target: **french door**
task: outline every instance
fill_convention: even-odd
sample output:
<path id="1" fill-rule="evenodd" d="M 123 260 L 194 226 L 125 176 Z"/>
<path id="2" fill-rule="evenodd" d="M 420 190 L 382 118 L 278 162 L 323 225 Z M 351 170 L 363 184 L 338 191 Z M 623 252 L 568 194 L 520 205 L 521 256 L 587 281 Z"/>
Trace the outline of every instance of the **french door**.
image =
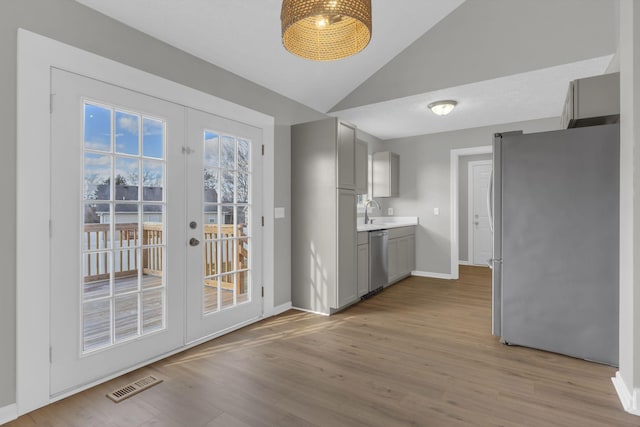
<path id="1" fill-rule="evenodd" d="M 259 182 L 261 159 L 256 150 L 261 144 L 256 129 L 136 92 L 63 71 L 52 70 L 52 92 L 55 106 L 52 113 L 51 204 L 51 395 L 64 392 L 124 370 L 183 347 L 187 343 L 217 334 L 261 316 L 262 302 L 258 290 L 261 271 L 260 247 L 261 239 L 256 219 L 261 208 Z"/>
<path id="2" fill-rule="evenodd" d="M 262 302 L 260 288 L 261 266 L 261 210 L 261 191 L 257 191 L 261 175 L 261 146 L 259 129 L 196 110 L 190 110 L 188 117 L 189 154 L 187 164 L 187 215 L 189 223 L 189 242 L 187 268 L 187 341 L 192 342 L 211 335 L 219 334 L 232 327 L 259 317 L 262 313 Z"/>

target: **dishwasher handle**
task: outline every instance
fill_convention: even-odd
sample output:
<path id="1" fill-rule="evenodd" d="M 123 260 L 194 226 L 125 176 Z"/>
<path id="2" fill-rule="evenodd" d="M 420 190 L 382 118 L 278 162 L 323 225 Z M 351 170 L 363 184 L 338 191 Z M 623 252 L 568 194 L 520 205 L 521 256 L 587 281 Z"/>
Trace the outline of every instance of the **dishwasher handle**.
<path id="1" fill-rule="evenodd" d="M 385 236 L 388 234 L 387 230 L 378 230 L 374 231 L 370 231 L 369 233 L 369 237 L 380 237 Z"/>

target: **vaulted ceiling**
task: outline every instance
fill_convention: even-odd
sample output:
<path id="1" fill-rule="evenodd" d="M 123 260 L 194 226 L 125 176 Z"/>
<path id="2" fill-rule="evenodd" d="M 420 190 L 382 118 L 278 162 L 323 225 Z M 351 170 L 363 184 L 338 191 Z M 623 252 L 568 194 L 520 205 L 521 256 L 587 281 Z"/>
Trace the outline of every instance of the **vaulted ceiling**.
<path id="1" fill-rule="evenodd" d="M 560 116 L 569 80 L 600 74 L 607 70 L 617 48 L 616 0 L 373 0 L 373 37 L 368 47 L 358 55 L 336 62 L 306 61 L 285 51 L 280 40 L 280 0 L 76 0 L 81 3 L 154 37 L 321 112 L 339 116 L 382 140 L 493 124 Z M 426 110 L 426 105 L 438 99 L 456 99 L 459 104 L 451 115 L 439 118 Z"/>

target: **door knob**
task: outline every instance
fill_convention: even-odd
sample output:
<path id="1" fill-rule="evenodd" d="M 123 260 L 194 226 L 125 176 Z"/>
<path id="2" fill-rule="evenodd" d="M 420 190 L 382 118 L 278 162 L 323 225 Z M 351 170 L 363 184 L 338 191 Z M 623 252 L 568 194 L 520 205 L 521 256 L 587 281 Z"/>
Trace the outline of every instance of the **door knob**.
<path id="1" fill-rule="evenodd" d="M 476 226 L 480 224 L 478 223 L 480 222 L 476 221 L 474 223 Z"/>
<path id="2" fill-rule="evenodd" d="M 192 246 L 198 246 L 200 242 L 199 240 L 195 238 L 191 238 L 189 241 L 189 245 Z"/>

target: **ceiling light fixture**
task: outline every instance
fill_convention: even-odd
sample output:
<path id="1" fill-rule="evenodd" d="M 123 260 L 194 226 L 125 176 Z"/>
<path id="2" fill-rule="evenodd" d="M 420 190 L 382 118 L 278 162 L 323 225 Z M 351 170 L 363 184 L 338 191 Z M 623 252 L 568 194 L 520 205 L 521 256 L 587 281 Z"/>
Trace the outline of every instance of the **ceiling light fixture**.
<path id="1" fill-rule="evenodd" d="M 281 14 L 282 41 L 284 46 L 289 52 L 306 59 L 321 61 L 329 61 L 341 59 L 358 53 L 367 46 L 371 38 L 372 29 L 371 8 L 371 0 L 283 0 Z"/>
<path id="2" fill-rule="evenodd" d="M 454 100 L 443 100 L 435 102 L 429 104 L 428 107 L 433 113 L 440 116 L 444 116 L 449 114 L 454 109 L 458 102 Z"/>

